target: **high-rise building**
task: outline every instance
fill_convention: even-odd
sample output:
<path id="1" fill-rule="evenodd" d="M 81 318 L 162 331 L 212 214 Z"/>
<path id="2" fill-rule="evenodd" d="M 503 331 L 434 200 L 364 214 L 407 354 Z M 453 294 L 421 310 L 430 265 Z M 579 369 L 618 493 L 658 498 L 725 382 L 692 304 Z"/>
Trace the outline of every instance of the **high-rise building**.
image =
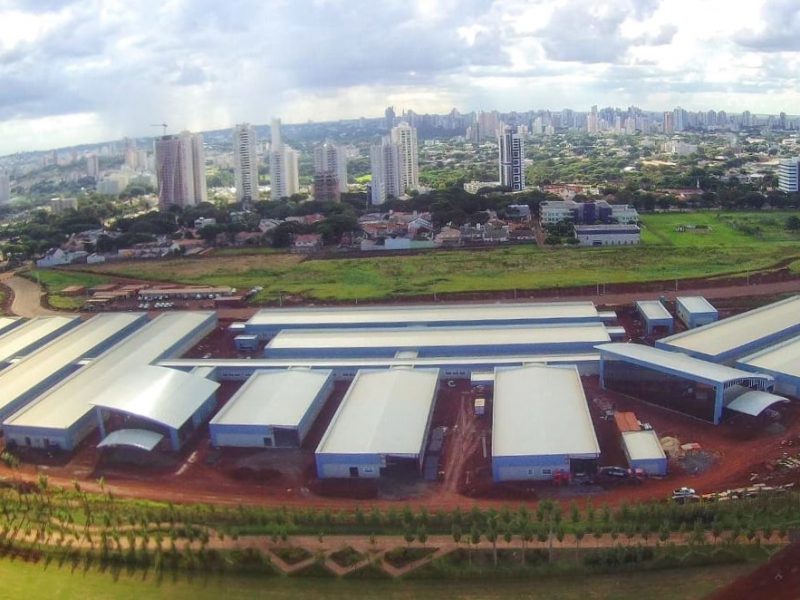
<path id="1" fill-rule="evenodd" d="M 315 148 L 314 153 L 314 200 L 338 202 L 340 198 L 340 194 L 347 191 L 347 162 L 344 150 L 329 142 L 327 142 Z"/>
<path id="2" fill-rule="evenodd" d="M 401 189 L 403 193 L 409 190 L 414 190 L 419 187 L 418 172 L 419 171 L 418 160 L 417 129 L 405 122 L 403 122 L 391 129 L 391 142 L 398 146 L 398 150 L 400 158 L 400 179 Z"/>
<path id="3" fill-rule="evenodd" d="M 92 154 L 86 157 L 86 163 L 87 175 L 97 180 L 99 179 L 100 170 L 99 165 L 99 159 L 96 154 Z"/>
<path id="4" fill-rule="evenodd" d="M 269 160 L 271 187 L 271 196 L 273 200 L 291 196 L 299 192 L 298 155 L 297 151 L 283 144 L 282 140 L 280 119 L 273 119 L 271 123 L 271 147 L 269 155 Z"/>
<path id="5" fill-rule="evenodd" d="M 258 159 L 256 149 L 257 142 L 255 128 L 245 123 L 236 125 L 233 130 L 234 172 L 236 192 L 236 201 L 244 207 L 248 208 L 259 199 L 258 182 Z"/>
<path id="6" fill-rule="evenodd" d="M 385 121 L 384 123 L 386 130 L 390 130 L 395 124 L 396 114 L 393 106 L 390 106 L 385 109 Z"/>
<path id="7" fill-rule="evenodd" d="M 400 170 L 400 154 L 398 145 L 394 144 L 385 137 L 380 144 L 371 146 L 370 151 L 372 182 L 371 180 L 371 205 L 381 205 L 390 197 L 398 198 L 403 195 L 404 189 L 401 185 Z"/>
<path id="8" fill-rule="evenodd" d="M 523 137 L 519 134 L 514 132 L 511 127 L 505 127 L 498 140 L 499 144 L 499 175 L 501 186 L 511 189 L 513 191 L 520 191 L 524 189 L 525 185 L 524 160 L 524 142 Z"/>
<path id="9" fill-rule="evenodd" d="M 800 157 L 791 157 L 793 158 L 781 159 L 779 163 L 779 169 L 778 173 L 779 183 L 779 189 L 784 192 L 793 193 L 800 191 Z"/>
<path id="10" fill-rule="evenodd" d="M 674 133 L 675 129 L 674 124 L 674 112 L 664 112 L 663 117 L 663 132 L 669 134 Z"/>
<path id="11" fill-rule="evenodd" d="M 597 107 L 596 105 L 593 105 L 590 111 L 587 116 L 587 132 L 591 134 L 595 134 L 599 132 L 600 128 L 599 117 Z"/>
<path id="12" fill-rule="evenodd" d="M 7 204 L 10 200 L 10 179 L 8 174 L 0 171 L 0 205 Z"/>
<path id="13" fill-rule="evenodd" d="M 205 170 L 205 157 L 202 135 L 185 131 L 178 135 L 166 135 L 156 139 L 154 144 L 157 184 L 160 209 L 164 210 L 173 205 L 181 207 L 192 206 L 202 202 L 207 202 L 207 192 Z"/>

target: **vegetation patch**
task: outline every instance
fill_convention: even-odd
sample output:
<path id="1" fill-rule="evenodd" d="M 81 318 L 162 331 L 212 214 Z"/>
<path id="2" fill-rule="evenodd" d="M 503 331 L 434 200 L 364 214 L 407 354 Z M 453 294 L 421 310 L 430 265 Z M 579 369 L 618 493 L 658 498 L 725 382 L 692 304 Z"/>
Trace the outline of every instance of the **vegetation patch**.
<path id="1" fill-rule="evenodd" d="M 347 573 L 343 576 L 348 579 L 391 579 L 391 577 L 381 566 L 379 561 L 372 561 L 364 566 Z"/>
<path id="2" fill-rule="evenodd" d="M 301 547 L 293 546 L 278 546 L 270 549 L 273 554 L 289 565 L 294 565 L 311 558 L 312 554 L 307 550 Z"/>
<path id="3" fill-rule="evenodd" d="M 347 546 L 331 554 L 329 557 L 332 561 L 341 567 L 346 568 L 350 567 L 360 562 L 364 559 L 364 555 L 351 547 Z"/>
<path id="4" fill-rule="evenodd" d="M 392 566 L 399 569 L 433 554 L 438 548 L 422 547 L 400 547 L 386 552 L 384 556 L 385 561 Z"/>
<path id="5" fill-rule="evenodd" d="M 336 577 L 336 574 L 326 567 L 322 561 L 317 560 L 306 566 L 290 573 L 291 577 L 323 578 L 327 578 Z"/>

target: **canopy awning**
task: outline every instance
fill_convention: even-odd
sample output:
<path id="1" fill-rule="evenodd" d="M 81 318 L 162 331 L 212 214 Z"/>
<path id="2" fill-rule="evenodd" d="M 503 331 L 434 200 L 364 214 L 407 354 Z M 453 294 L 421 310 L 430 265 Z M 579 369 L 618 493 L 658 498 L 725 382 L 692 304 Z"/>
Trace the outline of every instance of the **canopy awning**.
<path id="1" fill-rule="evenodd" d="M 726 405 L 727 409 L 752 416 L 758 416 L 769 407 L 777 403 L 789 403 L 789 399 L 777 395 L 762 391 L 752 390 L 740 395 Z"/>
<path id="2" fill-rule="evenodd" d="M 122 446 L 132 447 L 147 451 L 151 451 L 157 446 L 164 436 L 159 433 L 147 430 L 137 429 L 120 429 L 112 432 L 107 436 L 98 444 L 98 448 Z"/>

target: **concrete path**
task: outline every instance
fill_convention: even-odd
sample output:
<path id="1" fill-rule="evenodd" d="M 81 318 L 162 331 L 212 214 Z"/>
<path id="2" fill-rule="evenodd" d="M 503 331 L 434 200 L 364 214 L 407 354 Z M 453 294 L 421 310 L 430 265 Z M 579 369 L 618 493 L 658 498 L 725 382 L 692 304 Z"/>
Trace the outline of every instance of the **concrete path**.
<path id="1" fill-rule="evenodd" d="M 41 304 L 43 293 L 39 286 L 34 282 L 16 275 L 13 272 L 0 274 L 0 282 L 11 290 L 12 296 L 12 301 L 10 311 L 13 314 L 22 317 L 28 317 L 61 315 L 63 313 L 46 308 Z"/>

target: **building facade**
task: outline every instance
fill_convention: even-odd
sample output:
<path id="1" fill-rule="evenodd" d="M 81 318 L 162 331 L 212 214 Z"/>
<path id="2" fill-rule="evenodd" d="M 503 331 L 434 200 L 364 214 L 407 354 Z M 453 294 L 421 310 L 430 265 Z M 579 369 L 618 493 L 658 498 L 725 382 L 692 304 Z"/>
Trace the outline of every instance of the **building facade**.
<path id="1" fill-rule="evenodd" d="M 578 224 L 613 223 L 628 224 L 639 223 L 639 213 L 632 205 L 612 205 L 604 200 L 582 203 L 568 200 L 566 201 L 547 201 L 542 203 L 540 207 L 541 224 L 556 224 L 562 221 L 568 220 Z"/>
<path id="2" fill-rule="evenodd" d="M 244 123 L 235 126 L 233 132 L 234 170 L 236 193 L 236 201 L 244 206 L 249 206 L 259 198 L 258 187 L 258 171 L 257 142 L 255 129 L 251 125 Z"/>
<path id="3" fill-rule="evenodd" d="M 778 174 L 779 182 L 779 189 L 784 192 L 793 193 L 800 191 L 800 157 L 793 157 L 786 159 L 781 159 L 779 165 L 779 170 Z"/>
<path id="4" fill-rule="evenodd" d="M 370 200 L 372 205 L 382 205 L 389 197 L 398 198 L 403 195 L 400 176 L 400 159 L 398 146 L 392 143 L 384 137 L 381 144 L 371 146 L 370 151 L 371 171 L 372 175 Z"/>
<path id="5" fill-rule="evenodd" d="M 271 123 L 271 147 L 269 155 L 269 160 L 271 184 L 271 196 L 273 200 L 291 196 L 299 192 L 298 162 L 298 152 L 283 144 L 282 140 L 280 119 L 273 119 Z"/>
<path id="6" fill-rule="evenodd" d="M 414 190 L 418 188 L 419 182 L 418 150 L 417 137 L 417 130 L 406 122 L 402 122 L 391 130 L 391 142 L 397 146 L 399 158 L 399 166 L 400 186 L 403 194 L 409 190 Z"/>
<path id="7" fill-rule="evenodd" d="M 640 243 L 640 230 L 638 226 L 634 225 L 618 225 L 611 224 L 607 225 L 575 225 L 575 231 L 579 245 L 584 246 L 627 245 L 636 245 Z"/>
<path id="8" fill-rule="evenodd" d="M 524 141 L 522 135 L 513 132 L 512 128 L 506 126 L 499 137 L 499 175 L 501 186 L 511 189 L 513 191 L 520 191 L 524 189 L 525 185 L 524 162 Z"/>
<path id="9" fill-rule="evenodd" d="M 192 206 L 202 202 L 207 202 L 207 191 L 205 173 L 205 158 L 202 135 L 185 131 L 178 135 L 166 135 L 156 139 L 154 145 L 157 185 L 160 209 L 164 210 L 173 205 L 181 207 Z"/>
<path id="10" fill-rule="evenodd" d="M 328 201 L 339 202 L 340 194 L 347 191 L 347 159 L 343 149 L 331 143 L 327 142 L 315 148 L 314 153 L 314 198 L 318 201 Z"/>

